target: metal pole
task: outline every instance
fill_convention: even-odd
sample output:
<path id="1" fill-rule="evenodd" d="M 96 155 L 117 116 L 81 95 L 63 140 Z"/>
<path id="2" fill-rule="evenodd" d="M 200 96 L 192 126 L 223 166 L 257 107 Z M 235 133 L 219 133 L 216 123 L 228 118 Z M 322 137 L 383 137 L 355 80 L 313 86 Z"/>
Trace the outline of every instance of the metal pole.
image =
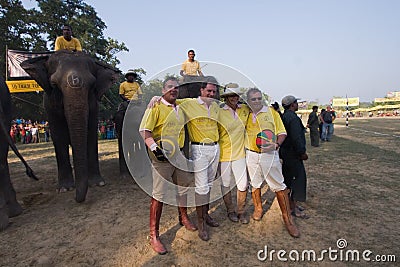
<path id="1" fill-rule="evenodd" d="M 346 126 L 348 129 L 349 125 L 349 111 L 348 102 L 348 98 L 346 94 Z"/>
<path id="2" fill-rule="evenodd" d="M 5 68 L 6 66 L 5 71 L 5 79 L 7 82 L 8 78 L 8 45 L 6 45 L 5 54 L 6 52 L 5 57 Z"/>

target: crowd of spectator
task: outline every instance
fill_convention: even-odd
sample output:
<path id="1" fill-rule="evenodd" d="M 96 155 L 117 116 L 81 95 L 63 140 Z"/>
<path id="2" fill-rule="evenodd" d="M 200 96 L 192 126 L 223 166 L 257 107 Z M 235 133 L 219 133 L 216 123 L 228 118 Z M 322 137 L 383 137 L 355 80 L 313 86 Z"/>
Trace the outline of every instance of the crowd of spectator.
<path id="1" fill-rule="evenodd" d="M 18 118 L 13 120 L 11 124 L 10 135 L 14 143 L 20 143 L 24 144 L 44 142 L 50 142 L 50 129 L 47 121 L 43 121 L 39 122 L 37 121 L 33 122 L 30 120 L 26 120 L 22 118 Z"/>
<path id="2" fill-rule="evenodd" d="M 49 142 L 51 139 L 50 129 L 47 121 L 37 121 L 33 122 L 29 119 L 18 118 L 13 120 L 12 120 L 10 132 L 10 135 L 14 143 L 19 143 L 24 144 L 44 142 Z M 98 138 L 102 140 L 109 139 L 116 139 L 115 128 L 115 123 L 110 119 L 107 120 L 101 119 L 98 124 Z"/>
<path id="3" fill-rule="evenodd" d="M 112 119 L 104 120 L 106 119 L 101 119 L 98 124 L 98 136 L 100 140 L 110 139 L 114 139 L 116 138 L 115 129 L 115 124 Z"/>

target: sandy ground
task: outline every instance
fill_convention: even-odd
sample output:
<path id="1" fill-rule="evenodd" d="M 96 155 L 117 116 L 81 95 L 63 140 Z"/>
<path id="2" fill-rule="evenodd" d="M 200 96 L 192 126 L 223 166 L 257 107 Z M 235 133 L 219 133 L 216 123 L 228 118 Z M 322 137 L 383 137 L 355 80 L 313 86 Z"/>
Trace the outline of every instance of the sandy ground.
<path id="1" fill-rule="evenodd" d="M 43 143 L 18 146 L 40 179 L 37 183 L 25 176 L 22 164 L 10 153 L 10 169 L 17 196 L 24 208 L 24 214 L 12 219 L 10 227 L 0 233 L 0 266 L 299 266 L 367 266 L 395 266 L 393 262 L 379 263 L 374 259 L 376 255 L 386 256 L 395 255 L 399 261 L 399 240 L 398 219 L 400 214 L 398 206 L 400 161 L 400 138 L 389 135 L 394 132 L 400 135 L 400 119 L 366 119 L 353 121 L 350 128 L 343 127 L 345 120 L 338 120 L 333 142 L 324 143 L 318 148 L 308 148 L 310 158 L 306 163 L 308 178 L 308 200 L 304 205 L 311 218 L 307 220 L 296 219 L 302 235 L 298 240 L 290 237 L 284 227 L 277 202 L 268 187 L 263 187 L 264 216 L 261 222 L 250 221 L 247 226 L 228 221 L 222 200 L 212 203 L 212 216 L 222 223 L 220 227 L 210 229 L 211 238 L 209 242 L 200 241 L 196 232 L 189 232 L 178 224 L 176 207 L 165 206 L 161 221 L 161 239 L 170 253 L 162 256 L 154 253 L 147 241 L 150 199 L 132 179 L 118 177 L 117 141 L 101 141 L 99 147 L 102 173 L 108 184 L 103 187 L 90 187 L 86 203 L 79 204 L 74 201 L 74 191 L 61 194 L 56 192 L 56 164 L 52 145 Z M 340 252 L 344 255 L 349 249 L 361 252 L 359 261 L 340 259 Z M 305 250 L 315 250 L 317 257 L 316 261 L 301 260 L 301 253 Z M 363 261 L 361 253 L 371 249 L 370 262 Z M 286 262 L 280 261 L 277 255 L 277 250 L 284 250 Z M 254 209 L 249 195 L 247 210 L 250 214 Z M 330 256 L 320 252 L 330 249 L 339 251 Z M 293 257 L 299 252 L 300 260 L 296 261 L 289 258 L 290 250 Z M 257 256 L 265 257 L 264 253 L 257 253 L 268 248 L 268 257 L 260 260 Z M 190 208 L 190 217 L 195 221 L 195 210 Z M 383 133 L 388 135 L 368 134 L 364 130 Z M 271 258 L 271 250 L 276 250 Z M 342 247 L 345 240 L 348 246 Z"/>

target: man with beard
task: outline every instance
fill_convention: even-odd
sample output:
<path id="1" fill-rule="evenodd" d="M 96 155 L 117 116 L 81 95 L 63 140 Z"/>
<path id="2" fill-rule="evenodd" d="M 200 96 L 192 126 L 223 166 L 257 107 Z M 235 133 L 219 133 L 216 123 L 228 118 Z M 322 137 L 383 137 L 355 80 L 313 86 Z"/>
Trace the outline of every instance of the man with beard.
<path id="1" fill-rule="evenodd" d="M 303 212 L 303 208 L 297 205 L 297 201 L 302 201 L 303 203 L 306 199 L 306 189 L 307 183 L 306 174 L 303 161 L 309 159 L 306 150 L 305 129 L 300 118 L 295 113 L 298 109 L 298 105 L 297 101 L 298 99 L 293 96 L 289 95 L 282 98 L 282 105 L 284 108 L 284 113 L 282 117 L 282 120 L 287 132 L 287 137 L 281 146 L 280 152 L 280 156 L 283 162 L 282 166 L 282 170 L 286 185 L 291 190 L 289 196 L 291 210 L 291 214 L 296 217 L 306 219 L 309 217 Z"/>

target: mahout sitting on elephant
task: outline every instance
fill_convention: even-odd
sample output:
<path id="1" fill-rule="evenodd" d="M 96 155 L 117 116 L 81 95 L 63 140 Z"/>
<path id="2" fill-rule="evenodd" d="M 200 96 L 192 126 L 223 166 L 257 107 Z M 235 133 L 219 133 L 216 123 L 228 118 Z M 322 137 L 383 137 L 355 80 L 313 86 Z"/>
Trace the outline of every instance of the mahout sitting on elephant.
<path id="1" fill-rule="evenodd" d="M 4 80 L 0 75 L 0 153 L 0 231 L 4 230 L 9 225 L 9 217 L 13 217 L 22 213 L 22 208 L 16 199 L 16 193 L 10 179 L 9 169 L 7 160 L 9 148 L 10 146 L 14 152 L 20 159 L 26 167 L 26 172 L 28 176 L 36 180 L 37 178 L 20 153 L 12 140 L 9 133 L 11 126 L 11 98 L 10 93 Z"/>
<path id="2" fill-rule="evenodd" d="M 98 119 L 99 101 L 103 95 L 119 77 L 120 71 L 107 64 L 101 62 L 82 52 L 75 52 L 64 50 L 60 50 L 51 55 L 39 57 L 27 60 L 21 63 L 21 67 L 44 89 L 44 104 L 46 109 L 56 155 L 58 170 L 58 188 L 61 193 L 76 187 L 76 201 L 81 203 L 85 200 L 89 184 L 104 185 L 105 181 L 100 174 L 99 166 L 97 129 Z M 72 148 L 74 172 L 74 178 L 69 157 L 69 144 Z"/>

